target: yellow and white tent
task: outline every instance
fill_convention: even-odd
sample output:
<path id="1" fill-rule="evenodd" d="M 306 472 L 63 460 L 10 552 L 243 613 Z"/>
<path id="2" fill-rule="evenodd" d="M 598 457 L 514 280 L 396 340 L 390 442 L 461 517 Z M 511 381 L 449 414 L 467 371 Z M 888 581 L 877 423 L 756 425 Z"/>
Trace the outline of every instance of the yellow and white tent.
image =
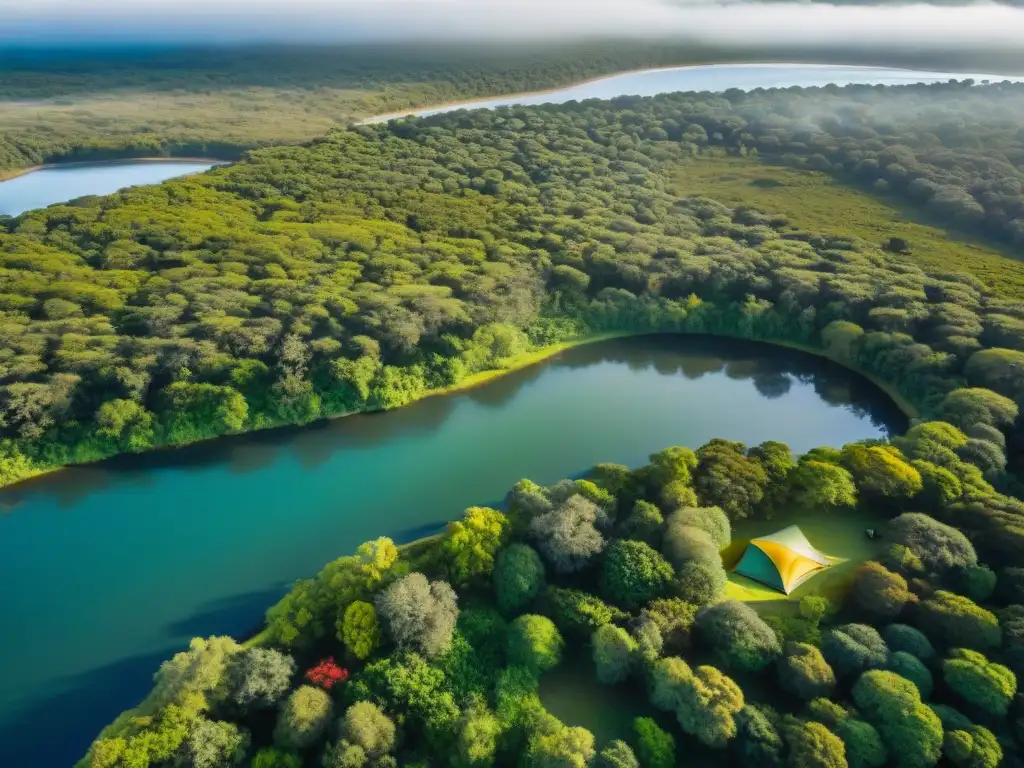
<path id="1" fill-rule="evenodd" d="M 813 547 L 797 525 L 793 525 L 768 536 L 751 539 L 734 572 L 784 593 L 789 594 L 805 581 L 830 565 L 828 558 Z"/>

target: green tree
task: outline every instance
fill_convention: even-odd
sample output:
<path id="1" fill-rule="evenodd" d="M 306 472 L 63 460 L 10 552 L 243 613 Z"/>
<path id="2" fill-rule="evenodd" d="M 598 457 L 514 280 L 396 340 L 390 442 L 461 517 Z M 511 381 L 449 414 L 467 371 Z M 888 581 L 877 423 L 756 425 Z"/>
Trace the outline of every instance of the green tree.
<path id="1" fill-rule="evenodd" d="M 857 491 L 852 475 L 845 469 L 834 464 L 805 458 L 800 461 L 788 477 L 790 496 L 792 503 L 801 508 L 809 510 L 831 510 L 852 507 L 857 503 Z"/>
<path id="2" fill-rule="evenodd" d="M 889 671 L 871 670 L 861 675 L 852 690 L 853 699 L 859 710 L 878 730 L 895 764 L 901 768 L 925 768 L 936 764 L 940 758 L 943 738 L 942 724 L 934 712 L 921 702 L 918 690 L 914 684 Z"/>
<path id="3" fill-rule="evenodd" d="M 502 731 L 502 724 L 486 706 L 483 701 L 475 700 L 464 712 L 459 724 L 456 745 L 458 764 L 475 768 L 484 768 L 493 764 L 498 747 L 498 740 Z"/>
<path id="4" fill-rule="evenodd" d="M 367 701 L 361 701 L 353 704 L 347 709 L 340 722 L 339 729 L 343 739 L 361 748 L 369 758 L 374 759 L 393 751 L 396 740 L 396 728 L 391 719 L 375 704 Z"/>
<path id="5" fill-rule="evenodd" d="M 545 586 L 545 573 L 543 564 L 537 552 L 531 546 L 521 543 L 514 543 L 502 550 L 498 556 L 493 575 L 493 581 L 499 607 L 507 615 L 513 615 L 529 605 Z"/>
<path id="6" fill-rule="evenodd" d="M 120 450 L 130 452 L 140 452 L 151 448 L 155 441 L 155 429 L 153 416 L 139 402 L 123 399 L 116 399 L 102 403 L 96 414 L 97 434 L 101 437 L 114 441 Z"/>
<path id="7" fill-rule="evenodd" d="M 640 764 L 632 749 L 624 742 L 620 740 L 612 740 L 598 755 L 595 765 L 599 768 L 640 768 Z"/>
<path id="8" fill-rule="evenodd" d="M 644 542 L 620 539 L 612 542 L 606 551 L 600 578 L 601 593 L 612 602 L 634 610 L 656 598 L 664 596 L 675 573 L 670 564 L 658 553 Z"/>
<path id="9" fill-rule="evenodd" d="M 890 651 L 895 652 L 901 651 L 909 653 L 926 662 L 930 662 L 936 655 L 935 650 L 928 638 L 920 631 L 908 625 L 902 624 L 892 624 L 885 627 L 882 631 L 883 638 Z"/>
<path id="10" fill-rule="evenodd" d="M 951 391 L 944 397 L 937 410 L 937 416 L 943 420 L 964 429 L 980 423 L 1002 428 L 1010 427 L 1018 417 L 1018 405 L 1012 400 L 988 389 L 978 388 L 962 388 Z"/>
<path id="11" fill-rule="evenodd" d="M 910 500 L 922 490 L 923 482 L 919 472 L 903 459 L 898 450 L 890 446 L 870 446 L 853 443 L 843 447 L 841 455 L 841 465 L 850 472 L 860 494 L 887 501 L 892 504 L 900 504 Z"/>
<path id="12" fill-rule="evenodd" d="M 636 643 L 626 630 L 611 624 L 606 624 L 596 630 L 592 638 L 592 650 L 597 679 L 602 683 L 611 684 L 621 682 L 627 678 L 635 660 L 638 648 Z"/>
<path id="13" fill-rule="evenodd" d="M 252 758 L 251 768 L 301 768 L 302 763 L 301 759 L 298 755 L 275 748 L 271 747 L 260 749 Z"/>
<path id="14" fill-rule="evenodd" d="M 892 619 L 899 615 L 907 604 L 916 602 L 916 596 L 910 592 L 906 581 L 901 575 L 891 572 L 878 562 L 869 561 L 860 565 L 855 571 L 849 597 L 860 613 L 873 619 Z"/>
<path id="15" fill-rule="evenodd" d="M 890 654 L 887 668 L 904 678 L 911 681 L 918 689 L 922 699 L 927 699 L 931 696 L 934 686 L 933 675 L 920 659 L 913 655 L 904 651 L 895 651 Z"/>
<path id="16" fill-rule="evenodd" d="M 702 666 L 693 669 L 684 661 L 676 657 L 667 657 L 657 661 L 651 671 L 651 699 L 653 704 L 661 709 L 674 712 L 684 732 L 691 734 L 708 746 L 722 748 L 737 732 L 735 714 L 741 710 L 744 704 L 742 691 L 733 680 L 714 667 Z"/>
<path id="17" fill-rule="evenodd" d="M 704 531 L 711 539 L 718 550 L 725 548 L 731 542 L 731 525 L 728 517 L 719 507 L 685 507 L 677 510 L 670 515 L 668 522 L 669 527 L 676 529 L 691 527 Z"/>
<path id="18" fill-rule="evenodd" d="M 928 598 L 919 602 L 914 612 L 915 622 L 928 636 L 942 645 L 963 647 L 981 650 L 998 647 L 1001 642 L 1001 630 L 996 616 L 973 602 L 969 598 L 939 589 Z"/>
<path id="19" fill-rule="evenodd" d="M 628 516 L 622 522 L 618 530 L 618 534 L 621 538 L 642 541 L 654 547 L 660 546 L 663 527 L 665 521 L 657 506 L 644 500 L 637 500 Z"/>
<path id="20" fill-rule="evenodd" d="M 304 685 L 293 692 L 285 701 L 280 711 L 274 733 L 275 744 L 285 749 L 302 750 L 314 745 L 325 735 L 333 710 L 333 704 L 330 697 L 324 690 L 312 686 Z"/>
<path id="21" fill-rule="evenodd" d="M 950 657 L 943 661 L 942 666 L 943 677 L 949 687 L 967 701 L 988 713 L 999 716 L 1005 716 L 1017 690 L 1017 680 L 1013 672 L 1005 666 L 990 661 L 981 653 L 967 649 L 956 648 L 950 651 Z"/>
<path id="22" fill-rule="evenodd" d="M 277 704 L 288 690 L 296 668 L 295 663 L 292 657 L 272 649 L 258 648 L 250 648 L 232 656 L 226 667 L 223 679 L 223 696 L 242 712 L 271 707 Z"/>
<path id="23" fill-rule="evenodd" d="M 429 658 L 436 658 L 450 647 L 458 615 L 457 597 L 454 591 L 445 581 L 430 582 L 422 573 L 412 573 L 395 582 L 375 597 L 375 606 L 382 623 L 388 630 L 392 638 L 399 647 L 412 649 Z"/>
<path id="24" fill-rule="evenodd" d="M 365 660 L 375 652 L 380 644 L 380 625 L 373 605 L 364 601 L 353 601 L 345 610 L 339 628 L 339 639 L 344 643 L 345 647 L 356 659 Z"/>
<path id="25" fill-rule="evenodd" d="M 732 521 L 748 517 L 762 500 L 769 481 L 768 475 L 761 464 L 745 455 L 745 449 L 742 444 L 714 438 L 697 452 L 698 465 L 694 473 L 694 486 L 701 501 L 709 505 L 717 506 L 724 510 Z"/>
<path id="26" fill-rule="evenodd" d="M 584 768 L 595 758 L 594 736 L 585 728 L 561 726 L 548 733 L 537 734 L 531 739 L 524 757 L 525 764 L 531 768 Z"/>
<path id="27" fill-rule="evenodd" d="M 643 768 L 673 768 L 676 763 L 676 754 L 675 741 L 672 735 L 658 726 L 654 719 L 647 717 L 639 717 L 633 720 L 633 730 L 637 756 Z"/>
<path id="28" fill-rule="evenodd" d="M 833 671 L 817 648 L 805 643 L 788 643 L 785 649 L 785 654 L 778 659 L 778 673 L 780 685 L 785 689 L 805 700 L 829 696 L 835 688 L 836 680 Z"/>
<path id="29" fill-rule="evenodd" d="M 783 730 L 789 749 L 787 765 L 793 768 L 847 768 L 846 750 L 843 741 L 821 723 L 801 720 L 790 716 L 784 722 Z"/>
<path id="30" fill-rule="evenodd" d="M 591 636 L 594 630 L 617 619 L 626 617 L 623 612 L 605 603 L 595 596 L 578 590 L 555 587 L 548 587 L 545 594 L 545 610 L 560 630 L 566 634 L 584 638 Z"/>
<path id="31" fill-rule="evenodd" d="M 778 714 L 769 707 L 747 704 L 736 714 L 737 736 L 732 744 L 737 762 L 741 768 L 780 768 L 783 764 L 783 757 L 785 746 L 779 729 L 780 725 Z"/>
<path id="32" fill-rule="evenodd" d="M 876 629 L 868 625 L 860 624 L 847 624 L 835 627 L 824 635 L 821 646 L 822 653 L 839 678 L 855 675 L 869 669 L 885 668 L 889 653 L 884 641 Z"/>
<path id="33" fill-rule="evenodd" d="M 522 615 L 510 624 L 507 655 L 510 663 L 521 665 L 540 672 L 545 671 L 557 665 L 561 660 L 564 642 L 555 625 L 549 618 L 537 615 Z"/>
<path id="34" fill-rule="evenodd" d="M 776 634 L 748 604 L 730 600 L 702 608 L 696 615 L 696 627 L 701 636 L 715 651 L 716 655 L 728 668 L 754 672 L 762 670 L 782 652 Z"/>
<path id="35" fill-rule="evenodd" d="M 200 718 L 191 728 L 182 746 L 177 763 L 183 768 L 228 768 L 242 764 L 249 746 L 249 734 L 232 723 L 212 721 Z"/>
<path id="36" fill-rule="evenodd" d="M 453 582 L 458 585 L 466 585 L 490 577 L 495 564 L 495 557 L 507 538 L 509 527 L 508 521 L 502 513 L 489 508 L 472 507 L 467 509 L 462 520 L 451 522 L 441 546 L 448 563 L 448 572 Z"/>
<path id="37" fill-rule="evenodd" d="M 977 555 L 972 544 L 962 532 L 921 513 L 903 513 L 888 523 L 886 534 L 889 540 L 897 544 L 907 547 L 914 556 L 918 558 L 927 570 L 944 573 L 954 568 L 973 566 L 977 564 Z"/>

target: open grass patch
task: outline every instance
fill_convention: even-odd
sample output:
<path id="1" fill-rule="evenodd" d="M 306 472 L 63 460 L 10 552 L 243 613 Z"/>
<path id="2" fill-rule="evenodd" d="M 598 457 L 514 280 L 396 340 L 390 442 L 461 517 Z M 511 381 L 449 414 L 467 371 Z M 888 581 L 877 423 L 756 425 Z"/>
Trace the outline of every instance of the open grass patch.
<path id="1" fill-rule="evenodd" d="M 848 585 L 854 569 L 860 563 L 877 557 L 884 546 L 884 541 L 867 539 L 864 529 L 884 527 L 887 518 L 858 511 L 846 513 L 823 513 L 805 512 L 779 516 L 771 520 L 742 521 L 733 525 L 733 540 L 722 554 L 725 566 L 730 572 L 725 598 L 758 604 L 776 601 L 787 601 L 795 605 L 806 595 L 819 595 L 832 599 L 838 597 Z M 798 525 L 811 544 L 831 560 L 831 567 L 809 578 L 788 596 L 732 572 L 751 539 L 769 535 L 791 525 Z"/>
<path id="2" fill-rule="evenodd" d="M 924 211 L 901 203 L 893 197 L 873 194 L 842 184 L 827 174 L 778 166 L 754 158 L 698 157 L 674 173 L 672 192 L 680 196 L 702 195 L 730 205 L 745 205 L 784 216 L 793 229 L 857 238 L 879 248 L 892 237 L 904 238 L 910 246 L 911 253 L 893 258 L 905 258 L 932 272 L 964 271 L 983 281 L 994 294 L 1015 299 L 1024 298 L 1024 262 L 1012 249 L 945 229 Z"/>

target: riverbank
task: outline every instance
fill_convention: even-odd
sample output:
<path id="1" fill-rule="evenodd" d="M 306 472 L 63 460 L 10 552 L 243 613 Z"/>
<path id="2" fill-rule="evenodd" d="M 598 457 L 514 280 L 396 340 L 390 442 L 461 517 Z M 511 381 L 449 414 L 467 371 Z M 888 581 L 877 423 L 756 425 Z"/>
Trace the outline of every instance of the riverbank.
<path id="1" fill-rule="evenodd" d="M 478 388 L 514 372 L 539 364 L 561 353 L 576 347 L 619 338 L 659 335 L 671 335 L 678 332 L 649 332 L 614 331 L 588 335 L 557 343 L 510 358 L 503 367 L 475 373 L 450 386 L 428 390 L 406 405 L 411 405 L 424 399 L 461 393 Z M 831 361 L 869 381 L 889 397 L 904 416 L 911 420 L 921 418 L 920 409 L 893 385 L 872 374 L 835 357 L 820 348 L 791 341 L 749 338 L 708 333 L 704 335 L 762 343 L 791 349 Z M 35 481 L 69 467 L 100 463 L 115 458 L 119 453 L 81 464 L 29 470 L 12 480 L 0 479 L 0 489 L 12 488 L 20 484 Z M 152 454 L 163 451 L 171 451 L 212 441 L 225 437 L 263 432 L 297 426 L 291 423 L 279 422 L 257 428 L 183 444 L 154 446 L 145 453 Z M 375 411 L 356 411 L 347 413 L 334 414 L 323 417 L 322 421 L 332 421 L 350 416 Z"/>
<path id="2" fill-rule="evenodd" d="M 187 162 L 202 163 L 209 162 L 216 166 L 229 164 L 234 161 L 205 157 L 186 156 L 178 157 L 142 157 L 126 156 L 121 158 L 112 158 L 100 160 L 89 160 L 62 162 L 52 162 L 20 169 L 0 171 L 0 183 L 31 174 L 37 171 L 101 165 L 108 165 L 130 163 L 183 163 Z"/>

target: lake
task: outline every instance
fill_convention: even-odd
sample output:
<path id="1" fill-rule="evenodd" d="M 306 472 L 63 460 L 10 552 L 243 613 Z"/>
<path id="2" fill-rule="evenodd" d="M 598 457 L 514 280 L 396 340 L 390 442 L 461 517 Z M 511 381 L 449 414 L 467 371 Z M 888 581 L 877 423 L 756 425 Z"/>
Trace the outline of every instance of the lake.
<path id="1" fill-rule="evenodd" d="M 470 505 L 498 505 L 514 483 L 525 476 L 547 484 L 606 460 L 640 466 L 652 452 L 676 443 L 696 447 L 717 436 L 754 444 L 770 438 L 787 442 L 797 451 L 904 431 L 907 421 L 882 392 L 860 377 L 819 357 L 768 345 L 702 337 L 661 336 L 584 345 L 471 391 L 426 400 L 392 412 L 354 416 L 300 429 L 278 430 L 64 471 L 0 492 L 0 680 L 0 742 L 11 765 L 67 768 L 101 727 L 145 696 L 157 665 L 198 635 L 246 633 L 295 578 L 304 577 L 366 540 L 385 534 L 403 543 L 435 531 Z M 62 738 L 51 738 L 57 722 Z"/>
<path id="2" fill-rule="evenodd" d="M 1024 78 L 990 74 L 941 72 L 858 66 L 788 64 L 718 64 L 714 65 L 674 67 L 619 74 L 546 92 L 511 95 L 376 116 L 363 122 L 375 123 L 412 114 L 426 116 L 462 109 L 491 108 L 508 105 L 533 105 L 593 99 L 610 99 L 620 96 L 653 96 L 664 93 L 686 91 L 705 91 L 718 92 L 731 89 L 750 90 L 765 88 L 840 86 L 856 84 L 875 85 L 898 85 L 943 82 L 953 79 L 964 79 L 1023 82 Z"/>
<path id="3" fill-rule="evenodd" d="M 155 160 L 143 161 L 80 163 L 48 166 L 0 183 L 0 215 L 17 216 L 24 212 L 88 195 L 106 195 L 127 187 L 159 183 L 165 180 L 207 170 L 214 165 L 215 161 Z"/>

